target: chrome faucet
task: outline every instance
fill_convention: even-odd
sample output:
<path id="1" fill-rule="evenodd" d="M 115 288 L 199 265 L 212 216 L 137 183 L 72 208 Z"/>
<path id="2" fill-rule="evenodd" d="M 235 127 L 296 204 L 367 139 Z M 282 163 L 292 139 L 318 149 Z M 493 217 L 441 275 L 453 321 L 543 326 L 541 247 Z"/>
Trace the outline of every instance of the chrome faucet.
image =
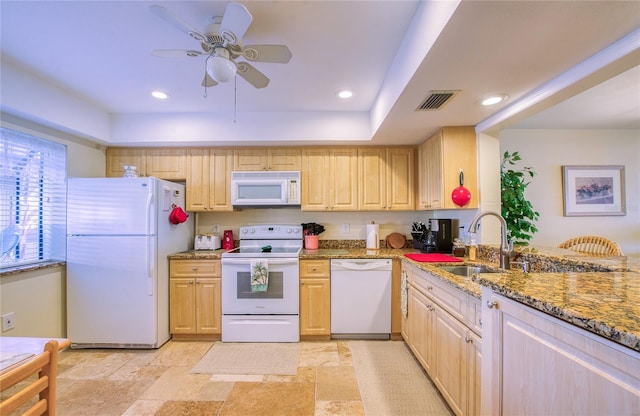
<path id="1" fill-rule="evenodd" d="M 511 251 L 509 243 L 507 237 L 507 225 L 505 220 L 499 213 L 492 211 L 486 211 L 475 216 L 470 225 L 468 232 L 476 234 L 479 220 L 484 216 L 489 215 L 496 216 L 499 220 L 501 225 L 501 233 L 500 256 L 500 268 L 505 269 L 510 269 L 510 261 Z"/>

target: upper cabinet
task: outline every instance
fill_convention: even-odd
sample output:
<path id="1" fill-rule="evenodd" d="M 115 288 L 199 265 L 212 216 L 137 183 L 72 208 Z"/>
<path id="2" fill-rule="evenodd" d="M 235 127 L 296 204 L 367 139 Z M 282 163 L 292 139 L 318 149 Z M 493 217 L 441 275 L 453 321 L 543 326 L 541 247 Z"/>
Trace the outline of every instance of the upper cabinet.
<path id="1" fill-rule="evenodd" d="M 124 173 L 124 166 L 136 166 L 138 175 L 143 176 L 152 176 L 168 180 L 182 180 L 186 179 L 186 168 L 187 162 L 186 149 L 178 148 L 152 148 L 148 149 L 134 148 L 108 148 L 106 152 L 106 177 L 122 177 Z"/>
<path id="2" fill-rule="evenodd" d="M 464 186 L 471 192 L 471 201 L 464 208 L 478 208 L 479 199 L 477 163 L 477 143 L 475 129 L 474 126 L 444 127 L 418 147 L 418 209 L 454 209 L 461 208 L 453 203 L 451 196 L 452 191 L 460 185 L 460 172 L 462 169 L 464 180 Z"/>
<path id="3" fill-rule="evenodd" d="M 359 193 L 359 210 L 415 210 L 414 183 L 414 149 L 402 147 L 396 148 L 373 148 L 362 148 L 358 150 L 358 172 L 360 180 Z"/>
<path id="4" fill-rule="evenodd" d="M 186 210 L 191 211 L 209 212 L 214 211 L 233 211 L 230 196 L 231 174 L 233 159 L 233 150 L 224 148 L 195 148 L 188 151 L 188 169 L 186 183 Z"/>
<path id="5" fill-rule="evenodd" d="M 358 191 L 357 148 L 337 148 L 333 149 L 319 148 L 302 149 L 301 178 L 301 209 L 308 211 L 324 211 L 328 210 L 345 211 L 354 211 L 358 209 Z"/>
<path id="6" fill-rule="evenodd" d="M 234 163 L 233 170 L 240 171 L 259 171 L 263 170 L 282 171 L 297 171 L 301 170 L 301 150 L 298 148 L 291 148 L 283 147 L 281 148 L 243 148 L 235 149 L 234 154 Z"/>

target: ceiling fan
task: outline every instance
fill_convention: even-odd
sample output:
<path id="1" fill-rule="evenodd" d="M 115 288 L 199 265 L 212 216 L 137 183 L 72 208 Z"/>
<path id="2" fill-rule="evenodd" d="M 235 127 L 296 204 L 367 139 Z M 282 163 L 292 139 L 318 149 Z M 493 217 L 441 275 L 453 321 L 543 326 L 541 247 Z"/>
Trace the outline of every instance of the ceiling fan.
<path id="1" fill-rule="evenodd" d="M 269 78 L 249 63 L 244 61 L 235 61 L 240 57 L 252 62 L 289 63 L 292 54 L 286 45 L 243 45 L 241 40 L 253 19 L 246 7 L 239 3 L 229 2 L 223 16 L 215 16 L 208 19 L 208 23 L 202 32 L 185 22 L 166 8 L 158 5 L 150 6 L 151 11 L 161 18 L 200 43 L 201 50 L 153 50 L 151 54 L 161 57 L 193 57 L 206 56 L 206 68 L 202 86 L 211 88 L 221 82 L 229 82 L 238 74 L 256 88 L 265 88 L 269 83 Z"/>

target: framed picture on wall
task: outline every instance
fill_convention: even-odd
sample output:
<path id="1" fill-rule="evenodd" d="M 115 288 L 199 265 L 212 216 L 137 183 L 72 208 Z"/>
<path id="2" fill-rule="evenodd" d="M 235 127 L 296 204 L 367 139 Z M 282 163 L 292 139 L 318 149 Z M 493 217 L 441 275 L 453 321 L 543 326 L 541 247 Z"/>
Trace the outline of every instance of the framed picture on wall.
<path id="1" fill-rule="evenodd" d="M 562 165 L 564 208 L 564 216 L 607 216 L 626 215 L 625 198 L 625 184 L 624 165 L 604 165 L 600 166 L 578 165 Z"/>

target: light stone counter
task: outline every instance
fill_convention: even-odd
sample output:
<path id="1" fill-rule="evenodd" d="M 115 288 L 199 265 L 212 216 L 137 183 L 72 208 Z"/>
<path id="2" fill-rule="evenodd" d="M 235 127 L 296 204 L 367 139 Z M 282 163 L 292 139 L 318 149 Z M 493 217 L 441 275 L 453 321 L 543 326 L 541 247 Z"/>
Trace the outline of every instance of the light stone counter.
<path id="1" fill-rule="evenodd" d="M 640 259 L 625 257 L 594 257 L 581 255 L 566 249 L 535 247 L 519 253 L 517 260 L 530 261 L 531 272 L 505 271 L 480 275 L 476 278 L 461 277 L 444 271 L 437 266 L 443 263 L 421 263 L 406 258 L 403 254 L 418 252 L 412 248 L 369 250 L 348 245 L 341 245 L 334 247 L 324 247 L 318 250 L 303 250 L 299 259 L 364 258 L 392 258 L 401 259 L 431 273 L 446 282 L 478 298 L 481 296 L 480 286 L 486 286 L 500 294 L 640 352 Z M 208 251 L 189 251 L 168 256 L 172 259 L 219 259 L 224 250 Z M 498 269 L 497 246 L 479 246 L 480 260 L 470 264 L 484 264 Z"/>

